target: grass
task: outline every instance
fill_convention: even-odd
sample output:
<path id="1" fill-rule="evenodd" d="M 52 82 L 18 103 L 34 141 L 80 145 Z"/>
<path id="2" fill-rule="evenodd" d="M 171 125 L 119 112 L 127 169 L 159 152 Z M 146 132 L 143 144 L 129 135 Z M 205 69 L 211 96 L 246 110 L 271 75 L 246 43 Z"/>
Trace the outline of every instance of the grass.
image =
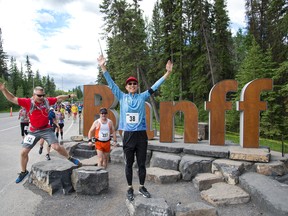
<path id="1" fill-rule="evenodd" d="M 271 150 L 279 152 L 282 152 L 282 141 L 267 139 L 261 138 L 260 136 L 259 144 L 260 142 L 260 146 L 267 147 L 269 147 Z M 230 140 L 234 143 L 239 144 L 239 139 L 240 141 L 239 135 L 237 133 L 227 132 L 226 135 L 226 140 Z M 283 141 L 283 143 L 284 153 L 288 153 L 288 146 L 287 141 Z"/>
<path id="2" fill-rule="evenodd" d="M 260 146 L 267 147 L 269 147 L 271 150 L 279 152 L 282 152 L 282 142 L 283 141 L 260 138 Z M 225 139 L 228 140 L 232 141 L 234 143 L 239 144 L 240 139 L 238 133 L 228 132 L 226 132 L 226 134 Z M 175 134 L 179 135 L 183 135 L 184 131 L 184 130 L 183 126 L 175 126 Z M 288 153 L 288 142 L 286 139 L 283 143 L 284 153 Z M 160 127 L 159 123 L 157 123 L 153 126 L 156 126 L 156 128 L 159 132 L 160 129 Z"/>

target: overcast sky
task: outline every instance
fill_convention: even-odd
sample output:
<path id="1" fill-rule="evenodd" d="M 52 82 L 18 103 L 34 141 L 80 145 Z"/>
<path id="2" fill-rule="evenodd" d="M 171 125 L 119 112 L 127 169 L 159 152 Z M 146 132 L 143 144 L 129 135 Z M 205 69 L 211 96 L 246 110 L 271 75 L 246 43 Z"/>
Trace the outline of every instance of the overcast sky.
<path id="1" fill-rule="evenodd" d="M 19 69 L 21 62 L 24 66 L 27 54 L 32 64 L 32 69 L 35 73 L 38 69 L 42 76 L 48 76 L 53 77 L 56 84 L 56 88 L 62 90 L 67 91 L 80 85 L 95 83 L 98 71 L 96 58 L 100 55 L 99 40 L 103 49 L 105 50 L 105 42 L 100 40 L 101 27 L 103 23 L 102 15 L 99 9 L 100 0 L 0 0 L 0 27 L 2 31 L 3 49 L 8 55 L 16 58 L 19 63 Z M 233 32 L 237 31 L 239 27 L 243 27 L 245 19 L 244 12 L 244 1 L 227 0 L 229 16 L 231 21 L 231 28 Z M 154 4 L 157 0 L 145 0 L 141 3 L 141 8 L 144 12 L 146 16 L 151 17 Z"/>

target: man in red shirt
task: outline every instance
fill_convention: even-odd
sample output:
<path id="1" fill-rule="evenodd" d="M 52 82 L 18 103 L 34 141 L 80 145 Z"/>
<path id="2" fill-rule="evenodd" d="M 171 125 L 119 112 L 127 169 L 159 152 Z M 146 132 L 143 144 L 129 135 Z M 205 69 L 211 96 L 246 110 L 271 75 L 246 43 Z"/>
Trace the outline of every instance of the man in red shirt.
<path id="1" fill-rule="evenodd" d="M 79 160 L 70 156 L 69 155 L 63 146 L 59 145 L 58 139 L 56 137 L 49 123 L 48 116 L 49 106 L 53 106 L 56 102 L 76 96 L 74 94 L 68 95 L 62 95 L 55 97 L 49 97 L 45 98 L 45 92 L 43 88 L 39 86 L 35 87 L 33 91 L 33 96 L 30 98 L 20 98 L 16 97 L 6 89 L 4 83 L 0 83 L 0 89 L 7 100 L 15 104 L 19 105 L 23 107 L 27 110 L 30 120 L 30 126 L 28 135 L 24 138 L 23 147 L 21 153 L 21 172 L 17 178 L 16 183 L 20 182 L 30 173 L 26 170 L 28 161 L 28 155 L 30 151 L 41 138 L 42 138 L 55 150 L 60 154 L 65 157 L 76 165 L 81 165 Z"/>

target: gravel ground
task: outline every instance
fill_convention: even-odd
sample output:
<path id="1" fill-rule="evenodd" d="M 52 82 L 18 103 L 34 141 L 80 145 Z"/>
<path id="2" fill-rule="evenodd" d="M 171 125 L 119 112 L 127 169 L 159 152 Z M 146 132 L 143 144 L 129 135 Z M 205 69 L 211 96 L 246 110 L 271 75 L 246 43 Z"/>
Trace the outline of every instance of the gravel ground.
<path id="1" fill-rule="evenodd" d="M 128 216 L 129 214 L 125 203 L 127 186 L 124 174 L 124 164 L 112 164 L 110 163 L 107 170 L 109 171 L 109 187 L 108 191 L 99 195 L 92 196 L 78 195 L 74 192 L 69 195 L 64 195 L 60 192 L 55 194 L 52 196 L 33 185 L 27 182 L 23 185 L 36 194 L 41 196 L 43 199 L 38 206 L 34 215 L 55 216 L 59 215 L 64 216 L 69 215 L 96 216 Z M 174 209 L 177 203 L 186 204 L 193 202 L 206 202 L 201 199 L 199 191 L 195 188 L 191 182 L 182 181 L 171 184 L 158 184 L 148 181 L 144 184 L 153 197 L 164 198 L 170 206 Z M 218 214 L 222 216 L 256 216 L 263 215 L 268 216 L 255 206 L 253 202 L 251 201 L 246 204 L 217 207 Z M 135 196 L 140 196 L 137 191 L 138 187 L 138 178 L 135 170 L 133 179 Z"/>

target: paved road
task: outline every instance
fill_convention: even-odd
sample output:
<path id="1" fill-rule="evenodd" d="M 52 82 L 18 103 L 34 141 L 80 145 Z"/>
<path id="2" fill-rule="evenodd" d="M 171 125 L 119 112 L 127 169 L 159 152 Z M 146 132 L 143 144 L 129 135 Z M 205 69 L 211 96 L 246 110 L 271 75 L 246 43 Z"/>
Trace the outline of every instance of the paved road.
<path id="1" fill-rule="evenodd" d="M 21 144 L 22 138 L 20 132 L 20 124 L 18 118 L 18 113 L 14 113 L 11 117 L 9 113 L 0 113 L 0 176 L 0 215 L 33 215 L 37 206 L 41 201 L 42 197 L 34 193 L 23 186 L 24 183 L 15 184 L 15 180 L 19 171 L 20 173 L 20 152 L 22 148 Z M 70 139 L 71 135 L 79 135 L 79 126 L 78 121 L 74 123 L 70 120 L 66 120 L 64 130 L 64 141 Z M 37 145 L 30 151 L 29 157 L 28 170 L 30 170 L 32 164 L 45 159 L 45 147 L 42 155 L 38 155 L 39 145 Z"/>

